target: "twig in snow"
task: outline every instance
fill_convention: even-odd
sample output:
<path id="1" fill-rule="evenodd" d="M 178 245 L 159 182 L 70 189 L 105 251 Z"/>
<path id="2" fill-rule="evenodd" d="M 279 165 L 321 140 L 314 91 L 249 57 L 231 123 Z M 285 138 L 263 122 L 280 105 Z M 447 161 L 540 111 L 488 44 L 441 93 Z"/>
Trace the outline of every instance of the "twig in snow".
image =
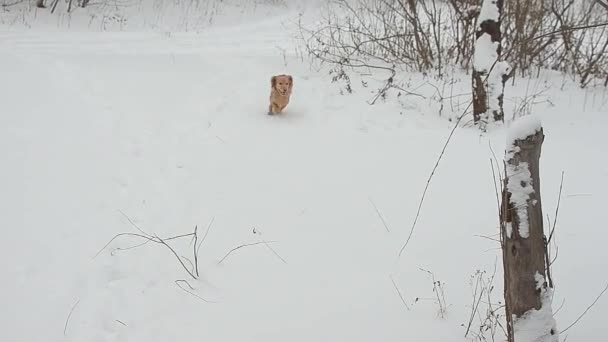
<path id="1" fill-rule="evenodd" d="M 196 248 L 194 252 L 195 256 L 196 270 L 197 276 L 199 276 L 198 269 L 198 256 L 200 248 L 203 243 L 207 237 L 211 227 L 215 219 L 215 217 L 213 217 L 209 223 L 207 227 L 207 229 L 203 237 L 197 247 L 196 245 L 196 241 L 195 244 Z"/>
<path id="2" fill-rule="evenodd" d="M 66 321 L 64 327 L 64 332 L 63 330 L 64 336 L 67 336 L 67 330 L 70 318 L 74 311 L 77 305 L 79 304 L 80 300 L 80 298 L 73 306 L 70 311 L 66 319 Z"/>
<path id="3" fill-rule="evenodd" d="M 216 303 L 216 302 L 208 300 L 200 296 L 193 292 L 195 289 L 190 285 L 188 281 L 184 280 L 175 280 L 175 284 L 182 290 L 187 293 L 207 303 Z M 189 288 L 190 289 L 187 289 L 181 285 L 182 283 L 186 284 Z"/>
<path id="4" fill-rule="evenodd" d="M 371 197 L 368 197 L 369 202 L 371 203 L 375 210 L 378 216 L 382 222 L 387 232 L 390 232 L 389 228 L 387 224 L 384 219 L 379 210 L 373 201 Z"/>
<path id="5" fill-rule="evenodd" d="M 442 319 L 445 318 L 445 314 L 447 313 L 447 304 L 445 298 L 442 282 L 436 280 L 433 272 L 420 268 L 418 269 L 422 271 L 428 273 L 431 277 L 433 284 L 433 291 L 436 297 L 436 302 L 439 308 L 438 310 L 438 314 Z"/>
<path id="6" fill-rule="evenodd" d="M 262 241 L 268 249 L 284 263 L 287 264 L 287 261 L 276 252 L 266 241 Z"/>
<path id="7" fill-rule="evenodd" d="M 264 243 L 268 249 L 284 263 L 287 264 L 286 260 L 282 257 L 266 242 L 262 240 L 260 241 Z M 260 236 L 262 233 L 260 229 L 255 227 L 253 227 L 253 234 Z"/>
<path id="8" fill-rule="evenodd" d="M 198 228 L 197 224 L 195 227 L 194 234 L 193 252 L 194 256 L 194 269 L 197 277 L 199 276 L 198 265 L 197 245 L 198 241 L 198 236 L 197 234 Z"/>
<path id="9" fill-rule="evenodd" d="M 557 308 L 553 314 L 554 317 L 559 313 L 564 306 L 565 304 L 565 297 L 562 301 L 562 302 L 558 308 Z"/>
<path id="10" fill-rule="evenodd" d="M 115 320 L 116 322 L 126 327 L 127 325 L 123 322 L 119 320 Z"/>
<path id="11" fill-rule="evenodd" d="M 188 262 L 193 273 L 194 271 L 195 273 L 195 266 L 193 262 L 188 257 L 181 255 L 180 257 Z"/>
<path id="12" fill-rule="evenodd" d="M 469 333 L 474 319 L 476 314 L 477 313 L 485 291 L 485 287 L 481 286 L 482 279 L 479 275 L 475 284 L 475 288 L 473 294 L 473 303 L 472 303 L 470 316 L 466 331 L 464 336 L 467 337 Z M 479 293 L 479 296 L 476 295 Z"/>
<path id="13" fill-rule="evenodd" d="M 124 218 L 128 220 L 131 225 L 140 232 L 145 235 L 150 236 L 150 234 L 146 232 L 140 227 L 125 213 L 121 210 L 117 210 Z"/>
<path id="14" fill-rule="evenodd" d="M 406 308 L 409 312 L 410 310 L 410 308 L 406 302 L 402 294 L 394 280 L 392 276 L 389 276 L 393 285 L 403 304 Z"/>
<path id="15" fill-rule="evenodd" d="M 472 236 L 477 237 L 489 240 L 496 242 L 501 242 L 500 239 L 493 238 L 486 236 L 476 234 Z"/>
<path id="16" fill-rule="evenodd" d="M 564 178 L 564 171 L 562 171 L 560 185 L 558 196 L 558 199 L 556 207 L 554 220 L 553 225 L 551 228 L 550 236 L 549 237 L 547 243 L 550 243 L 552 239 L 555 229 L 557 221 L 560 205 L 561 201 Z"/>
<path id="17" fill-rule="evenodd" d="M 189 270 L 184 263 L 182 259 L 172 247 L 165 242 L 167 241 L 192 236 L 197 240 L 197 226 L 193 233 L 183 234 L 163 239 L 155 235 L 153 236 L 147 233 L 132 220 L 122 211 L 118 210 L 141 234 L 137 233 L 121 233 L 116 235 L 97 252 L 93 258 L 94 259 L 114 241 L 119 237 L 124 236 L 132 236 L 141 238 L 147 241 L 143 243 L 126 249 L 130 249 L 142 246 L 148 242 L 152 242 L 164 245 L 166 247 L 172 252 L 186 272 L 194 279 L 198 279 L 198 264 L 196 260 L 194 271 Z M 197 257 L 195 248 L 195 258 Z M 196 271 L 196 275 L 192 273 Z M 191 264 L 193 263 L 189 260 L 188 260 Z"/>
<path id="18" fill-rule="evenodd" d="M 560 333 L 560 334 L 565 332 L 580 321 L 586 314 L 597 302 L 603 295 L 608 289 L 608 282 L 605 287 L 601 292 L 596 298 L 584 311 L 575 321 L 563 330 Z"/>
<path id="19" fill-rule="evenodd" d="M 171 246 L 170 246 L 162 239 L 157 236 L 154 237 L 157 239 L 158 239 L 158 241 L 169 249 L 175 256 L 184 269 L 193 279 L 197 279 L 197 276 L 196 276 L 189 270 L 188 269 L 180 257 Z"/>
<path id="20" fill-rule="evenodd" d="M 398 255 L 400 257 L 410 241 L 414 231 L 419 218 L 420 214 L 427 192 L 430 185 L 431 181 L 448 146 L 454 133 L 458 127 L 462 119 L 466 114 L 469 109 L 472 105 L 472 100 L 465 109 L 463 113 L 459 116 L 446 141 L 434 166 L 427 180 L 426 184 L 419 202 L 418 208 L 416 213 L 415 218 L 406 241 L 401 248 Z"/>
<path id="21" fill-rule="evenodd" d="M 426 184 L 419 202 L 418 208 L 416 213 L 415 218 L 406 241 L 401 248 L 398 254 L 399 258 L 400 257 L 411 239 L 420 215 L 421 210 L 429 187 L 432 179 L 437 169 L 454 134 L 460 123 L 464 117 L 467 113 L 469 109 L 473 104 L 472 99 L 458 118 L 455 124 L 447 138 L 432 170 L 427 180 Z M 498 61 L 498 58 L 492 65 L 488 71 L 486 76 L 482 83 L 482 84 L 486 84 L 488 79 L 492 72 L 495 66 Z"/>
<path id="22" fill-rule="evenodd" d="M 185 265 L 178 254 L 176 253 L 174 249 L 165 242 L 165 240 L 175 239 L 177 238 L 190 236 L 193 234 L 186 234 L 165 239 L 162 239 L 157 236 L 152 237 L 140 234 L 134 233 L 121 233 L 116 235 L 102 248 L 98 252 L 93 259 L 95 258 L 113 242 L 116 238 L 123 236 L 133 236 L 145 239 L 151 242 L 161 244 L 168 248 L 176 257 L 186 272 L 190 275 L 195 279 L 197 278 Z"/>
<path id="23" fill-rule="evenodd" d="M 555 230 L 559 211 L 561 200 L 561 196 L 563 187 L 564 175 L 564 171 L 562 171 L 559 191 L 557 204 L 556 207 L 554 220 L 553 225 L 548 239 L 546 239 L 545 246 L 545 258 L 547 278 L 549 287 L 554 288 L 551 273 L 551 266 L 554 261 L 550 261 L 550 253 L 549 249 Z"/>
<path id="24" fill-rule="evenodd" d="M 244 247 L 252 246 L 261 244 L 265 244 L 277 242 L 275 241 L 259 241 L 259 242 L 244 244 L 238 246 L 230 250 L 218 263 L 218 265 L 222 263 L 229 255 L 235 251 Z"/>

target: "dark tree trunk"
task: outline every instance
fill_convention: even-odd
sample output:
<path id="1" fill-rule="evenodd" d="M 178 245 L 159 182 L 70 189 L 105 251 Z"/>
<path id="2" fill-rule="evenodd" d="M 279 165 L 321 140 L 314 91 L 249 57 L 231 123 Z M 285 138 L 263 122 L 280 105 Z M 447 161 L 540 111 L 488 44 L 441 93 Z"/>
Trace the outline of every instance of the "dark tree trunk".
<path id="1" fill-rule="evenodd" d="M 540 191 L 539 163 L 544 135 L 541 127 L 536 133 L 515 141 L 508 148 L 505 175 L 505 179 L 501 209 L 501 229 L 504 275 L 504 290 L 509 341 L 514 342 L 514 335 L 512 318 L 518 319 L 531 310 L 539 310 L 543 304 L 542 296 L 547 288 L 547 281 L 546 246 L 543 225 L 542 205 Z M 556 335 L 557 331 L 551 330 L 543 333 Z M 539 279 L 544 283 L 539 285 Z M 522 193 L 528 195 L 522 197 Z"/>
<path id="2" fill-rule="evenodd" d="M 36 0 L 36 7 L 39 8 L 45 8 L 44 1 L 45 0 Z"/>
<path id="3" fill-rule="evenodd" d="M 486 89 L 484 83 L 485 73 L 480 72 L 473 68 L 472 77 L 473 99 L 473 112 L 474 122 L 477 123 L 481 120 L 481 116 L 488 111 L 487 104 L 487 94 Z"/>
<path id="4" fill-rule="evenodd" d="M 473 112 L 474 122 L 478 123 L 482 118 L 488 116 L 488 110 L 491 110 L 492 118 L 495 121 L 504 121 L 504 113 L 502 108 L 504 85 L 507 79 L 506 75 L 502 77 L 502 85 L 501 89 L 493 89 L 494 93 L 488 94 L 487 87 L 487 83 L 488 75 L 492 70 L 478 70 L 473 62 L 472 82 L 473 94 Z M 482 0 L 482 6 L 495 6 L 499 15 L 497 20 L 484 18 L 479 19 L 484 21 L 478 23 L 474 39 L 478 40 L 484 35 L 489 35 L 492 42 L 498 43 L 496 52 L 498 57 L 494 64 L 500 59 L 501 51 L 501 20 L 503 9 L 503 0 Z M 488 96 L 493 96 L 498 98 L 499 108 L 488 108 Z"/>

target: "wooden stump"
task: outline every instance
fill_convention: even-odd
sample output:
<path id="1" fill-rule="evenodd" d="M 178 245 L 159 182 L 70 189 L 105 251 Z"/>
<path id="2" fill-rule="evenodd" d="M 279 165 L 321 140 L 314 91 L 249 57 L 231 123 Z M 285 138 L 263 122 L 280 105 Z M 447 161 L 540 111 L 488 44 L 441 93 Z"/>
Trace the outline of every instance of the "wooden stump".
<path id="1" fill-rule="evenodd" d="M 514 320 L 521 318 L 525 313 L 541 310 L 544 296 L 549 290 L 547 283 L 546 246 L 543 225 L 542 203 L 540 193 L 539 163 L 544 134 L 540 125 L 537 130 L 526 137 L 520 137 L 510 142 L 507 151 L 505 167 L 505 177 L 501 209 L 501 231 L 504 273 L 504 291 L 507 317 L 509 341 L 514 342 L 521 342 L 514 339 L 517 334 L 514 330 Z M 538 333 L 547 336 L 558 335 L 553 327 Z M 551 310 L 549 301 L 545 310 Z"/>

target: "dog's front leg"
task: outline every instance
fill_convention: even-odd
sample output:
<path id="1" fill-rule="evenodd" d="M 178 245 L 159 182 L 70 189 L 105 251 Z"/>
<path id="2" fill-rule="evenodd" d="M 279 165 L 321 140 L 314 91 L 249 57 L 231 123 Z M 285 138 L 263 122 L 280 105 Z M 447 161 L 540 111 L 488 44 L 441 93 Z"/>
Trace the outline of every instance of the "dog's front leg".
<path id="1" fill-rule="evenodd" d="M 271 103 L 269 107 L 269 115 L 276 114 L 280 112 L 280 108 L 274 103 Z"/>

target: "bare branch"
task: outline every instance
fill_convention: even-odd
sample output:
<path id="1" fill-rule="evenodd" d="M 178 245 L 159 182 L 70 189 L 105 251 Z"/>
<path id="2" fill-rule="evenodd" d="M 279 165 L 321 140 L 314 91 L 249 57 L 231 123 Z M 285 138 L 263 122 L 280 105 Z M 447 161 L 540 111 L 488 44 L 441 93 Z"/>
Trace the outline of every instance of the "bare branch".
<path id="1" fill-rule="evenodd" d="M 575 321 L 563 330 L 559 334 L 566 332 L 568 330 L 580 321 L 586 314 L 598 301 L 608 289 L 608 282 L 601 292 L 591 304 L 584 311 Z"/>
<path id="2" fill-rule="evenodd" d="M 602 27 L 608 26 L 608 23 L 600 23 L 596 24 L 579 26 L 574 27 L 564 28 L 544 34 L 529 38 L 528 40 L 535 40 L 543 38 L 554 35 L 559 33 L 576 31 Z"/>
<path id="3" fill-rule="evenodd" d="M 608 2 L 605 2 L 601 0 L 596 0 L 594 1 L 608 11 Z"/>
<path id="4" fill-rule="evenodd" d="M 405 307 L 409 312 L 410 310 L 410 308 L 406 302 L 402 294 L 394 280 L 392 276 L 389 276 L 394 287 L 402 302 Z"/>
<path id="5" fill-rule="evenodd" d="M 377 207 L 373 201 L 371 197 L 368 197 L 369 202 L 371 203 L 375 210 L 377 214 L 384 226 L 387 232 L 391 232 L 390 231 L 387 224 L 379 211 Z"/>
<path id="6" fill-rule="evenodd" d="M 218 265 L 222 263 L 229 255 L 237 250 L 238 250 L 245 247 L 257 245 L 261 244 L 265 244 L 277 242 L 275 241 L 259 241 L 259 242 L 244 244 L 238 246 L 230 250 L 218 263 Z"/>
<path id="7" fill-rule="evenodd" d="M 191 286 L 189 282 L 185 280 L 176 280 L 175 283 L 180 289 L 189 294 L 207 303 L 216 303 L 218 302 L 211 301 L 204 298 L 200 296 L 193 292 L 195 289 Z M 190 288 L 188 289 L 187 289 L 180 284 L 185 284 Z"/>
<path id="8" fill-rule="evenodd" d="M 76 307 L 80 302 L 80 298 L 72 307 L 66 319 L 65 325 L 64 326 L 64 330 L 63 332 L 64 336 L 67 336 L 67 330 L 69 322 L 70 319 Z"/>

